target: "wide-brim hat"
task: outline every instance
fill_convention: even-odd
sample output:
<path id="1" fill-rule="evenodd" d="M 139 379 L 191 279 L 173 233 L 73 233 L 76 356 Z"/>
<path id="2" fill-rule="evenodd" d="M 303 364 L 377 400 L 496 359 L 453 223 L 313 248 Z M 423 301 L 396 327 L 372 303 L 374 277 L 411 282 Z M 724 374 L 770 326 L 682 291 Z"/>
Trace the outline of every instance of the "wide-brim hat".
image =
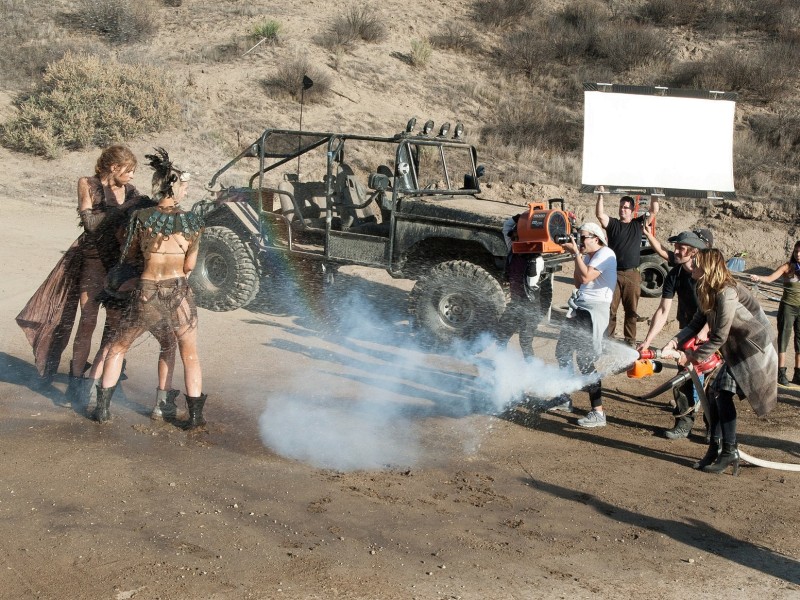
<path id="1" fill-rule="evenodd" d="M 669 238 L 668 241 L 674 244 L 680 244 L 693 247 L 699 249 L 705 249 L 709 247 L 706 241 L 693 231 L 683 231 L 677 235 Z"/>

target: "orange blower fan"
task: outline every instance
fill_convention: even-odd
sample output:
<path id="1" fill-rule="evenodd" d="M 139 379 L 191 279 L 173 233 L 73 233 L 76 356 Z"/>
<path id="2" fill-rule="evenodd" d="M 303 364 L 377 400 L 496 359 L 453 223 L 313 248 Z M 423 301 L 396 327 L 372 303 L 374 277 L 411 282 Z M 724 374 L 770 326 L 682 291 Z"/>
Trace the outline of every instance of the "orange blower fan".
<path id="1" fill-rule="evenodd" d="M 563 199 L 551 199 L 548 206 L 543 202 L 528 203 L 528 210 L 520 215 L 517 224 L 517 241 L 512 243 L 512 252 L 517 253 L 563 253 L 564 250 L 560 244 L 569 241 L 572 230 L 571 218 L 563 209 Z M 559 201 L 562 205 L 562 209 L 554 209 L 553 205 Z"/>

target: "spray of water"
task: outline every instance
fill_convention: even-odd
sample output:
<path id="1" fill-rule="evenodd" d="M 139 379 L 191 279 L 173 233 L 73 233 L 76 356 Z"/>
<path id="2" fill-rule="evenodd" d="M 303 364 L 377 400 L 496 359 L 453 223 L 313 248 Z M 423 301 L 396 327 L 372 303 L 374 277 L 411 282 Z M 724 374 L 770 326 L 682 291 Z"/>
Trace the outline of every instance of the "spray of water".
<path id="1" fill-rule="evenodd" d="M 411 467 L 425 457 L 421 426 L 426 418 L 442 417 L 455 419 L 460 429 L 452 435 L 465 447 L 476 447 L 476 438 L 482 434 L 467 416 L 497 414 L 519 402 L 534 399 L 548 400 L 563 393 L 572 393 L 608 374 L 626 368 L 637 356 L 636 351 L 620 343 L 609 342 L 598 366 L 598 373 L 586 376 L 564 370 L 538 359 L 526 363 L 517 349 L 499 349 L 493 345 L 480 355 L 467 344 L 455 348 L 447 355 L 432 355 L 409 339 L 406 327 L 398 327 L 397 317 L 370 303 L 363 295 L 353 293 L 336 301 L 337 312 L 335 330 L 329 337 L 343 351 L 335 374 L 335 383 L 310 395 L 302 390 L 308 387 L 297 381 L 297 392 L 269 398 L 259 420 L 262 441 L 276 453 L 320 467 L 346 471 L 354 470 Z M 387 338 L 394 342 L 391 348 L 386 346 Z"/>

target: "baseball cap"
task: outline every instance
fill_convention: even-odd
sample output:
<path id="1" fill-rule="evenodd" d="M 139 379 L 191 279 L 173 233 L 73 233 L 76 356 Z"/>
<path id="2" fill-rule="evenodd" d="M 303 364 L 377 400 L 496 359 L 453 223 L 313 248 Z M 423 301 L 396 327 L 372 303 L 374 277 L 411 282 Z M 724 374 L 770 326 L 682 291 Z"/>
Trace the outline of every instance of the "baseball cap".
<path id="1" fill-rule="evenodd" d="M 669 238 L 668 241 L 674 244 L 681 244 L 693 247 L 699 249 L 706 249 L 708 246 L 706 241 L 693 231 L 683 231 L 677 235 Z"/>
<path id="2" fill-rule="evenodd" d="M 606 234 L 599 224 L 592 222 L 586 222 L 580 226 L 578 231 L 586 231 L 597 237 L 605 245 L 607 245 L 607 241 Z"/>

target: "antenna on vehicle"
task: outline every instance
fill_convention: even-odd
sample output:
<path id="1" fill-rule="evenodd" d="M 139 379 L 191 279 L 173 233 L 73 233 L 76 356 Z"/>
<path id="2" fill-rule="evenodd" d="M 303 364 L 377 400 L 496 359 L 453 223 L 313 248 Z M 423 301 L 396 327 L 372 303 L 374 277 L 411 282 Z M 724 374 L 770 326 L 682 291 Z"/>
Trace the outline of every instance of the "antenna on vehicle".
<path id="1" fill-rule="evenodd" d="M 298 151 L 300 151 L 302 144 L 302 122 L 303 116 L 304 96 L 305 90 L 310 89 L 313 85 L 313 80 L 307 75 L 304 74 L 302 81 L 301 96 L 300 116 L 298 138 Z M 299 177 L 300 169 L 300 155 L 298 155 L 297 173 Z"/>

